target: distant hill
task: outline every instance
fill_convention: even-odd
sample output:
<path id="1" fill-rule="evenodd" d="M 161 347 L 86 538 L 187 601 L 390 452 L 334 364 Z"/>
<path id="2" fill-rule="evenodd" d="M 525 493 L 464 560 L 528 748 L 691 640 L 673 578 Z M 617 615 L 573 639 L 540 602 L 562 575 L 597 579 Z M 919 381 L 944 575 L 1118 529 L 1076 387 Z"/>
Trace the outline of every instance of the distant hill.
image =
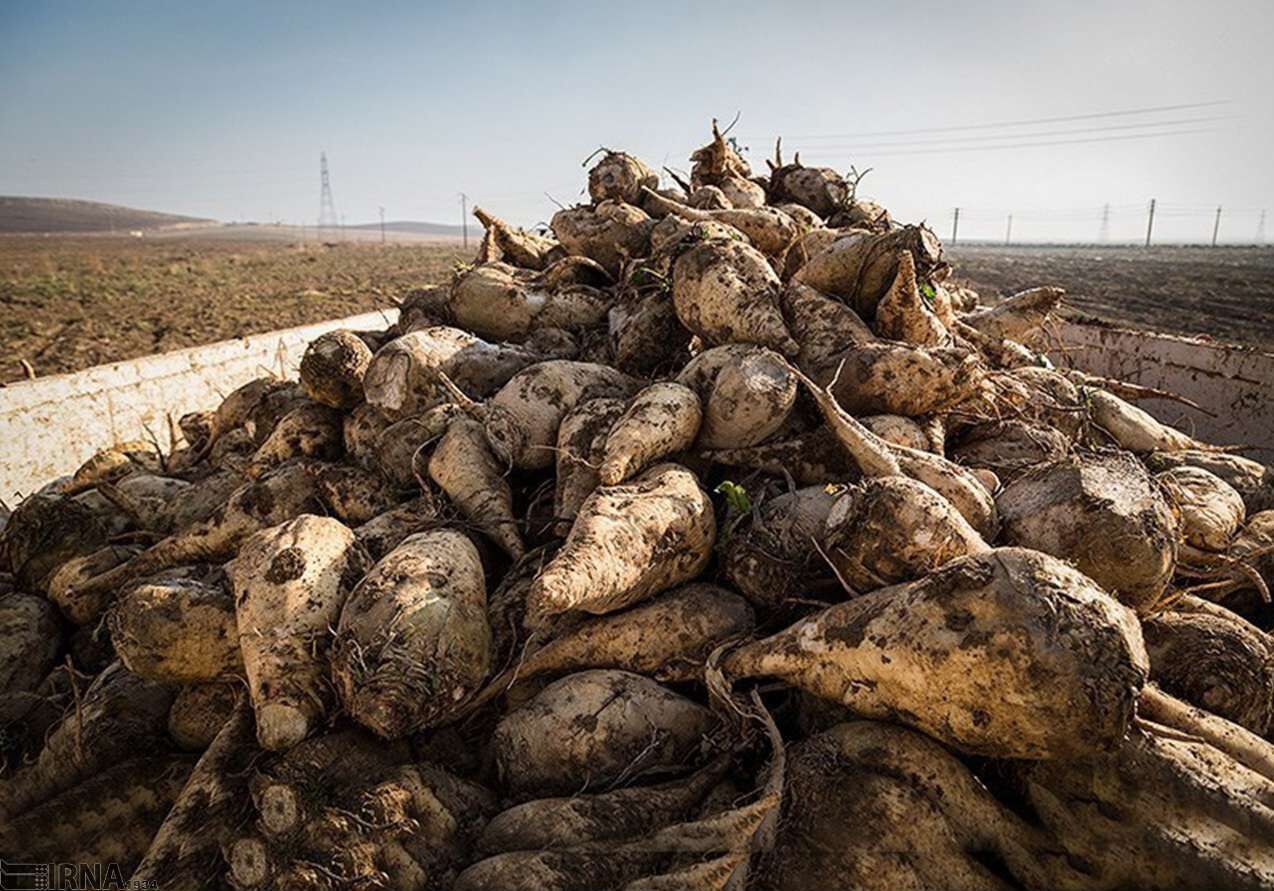
<path id="1" fill-rule="evenodd" d="M 212 220 L 142 210 L 110 204 L 80 200 L 0 196 L 0 233 L 91 232 L 138 230 L 213 224 Z"/>
<path id="2" fill-rule="evenodd" d="M 387 232 L 395 232 L 460 238 L 463 233 L 462 226 L 416 221 L 386 221 L 384 227 Z M 348 229 L 371 230 L 379 231 L 381 223 L 370 223 L 346 226 Z M 483 228 L 476 221 L 469 226 L 468 231 L 471 236 L 480 237 Z"/>

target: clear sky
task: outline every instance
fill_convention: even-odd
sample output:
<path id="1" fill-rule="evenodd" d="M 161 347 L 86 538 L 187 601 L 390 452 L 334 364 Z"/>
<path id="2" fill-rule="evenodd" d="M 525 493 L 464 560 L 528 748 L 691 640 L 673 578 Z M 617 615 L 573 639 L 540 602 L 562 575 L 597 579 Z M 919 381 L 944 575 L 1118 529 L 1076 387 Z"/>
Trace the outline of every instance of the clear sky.
<path id="1" fill-rule="evenodd" d="M 626 149 L 653 164 L 685 168 L 688 151 L 705 140 L 709 119 L 742 117 L 733 131 L 761 169 L 777 134 L 808 163 L 875 168 L 862 187 L 905 220 L 927 219 L 946 236 L 953 206 L 963 206 L 962 235 L 997 237 L 1013 211 L 1015 237 L 1097 234 L 1099 207 L 1112 204 L 1111 236 L 1142 232 L 1146 200 L 1159 198 L 1165 238 L 1210 234 L 1210 207 L 1226 206 L 1221 239 L 1252 239 L 1261 207 L 1274 210 L 1274 2 L 749 3 L 665 2 L 510 3 L 76 2 L 0 2 L 0 194 L 76 197 L 221 219 L 314 221 L 318 214 L 320 149 L 328 153 L 337 210 L 351 222 L 373 221 L 381 204 L 388 218 L 458 222 L 460 191 L 518 224 L 547 220 L 557 202 L 578 201 L 585 178 L 580 162 L 600 145 Z M 1229 104 L 1012 127 L 946 128 L 1220 101 Z"/>

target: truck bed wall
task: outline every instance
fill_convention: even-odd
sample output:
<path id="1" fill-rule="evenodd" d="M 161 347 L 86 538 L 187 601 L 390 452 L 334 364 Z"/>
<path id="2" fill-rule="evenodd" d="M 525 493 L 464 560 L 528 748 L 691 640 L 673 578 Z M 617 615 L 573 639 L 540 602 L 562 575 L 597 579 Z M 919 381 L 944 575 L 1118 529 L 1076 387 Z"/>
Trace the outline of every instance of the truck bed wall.
<path id="1" fill-rule="evenodd" d="M 1119 379 L 1174 392 L 1196 402 L 1213 416 L 1173 401 L 1146 400 L 1135 403 L 1161 420 L 1205 441 L 1217 444 L 1251 446 L 1243 455 L 1274 466 L 1274 354 L 1232 344 L 1064 321 L 1059 328 L 1059 348 L 1051 352 L 1054 362 L 1096 375 Z"/>
<path id="2" fill-rule="evenodd" d="M 95 367 L 79 372 L 14 383 L 0 389 L 0 498 L 11 506 L 56 477 L 72 473 L 97 451 L 116 442 L 155 438 L 165 449 L 170 445 L 169 413 L 174 423 L 184 413 L 215 408 L 227 393 L 253 379 L 270 374 L 294 378 L 307 344 L 324 332 L 342 328 L 357 330 L 383 329 L 397 320 L 397 310 L 386 310 Z"/>
<path id="3" fill-rule="evenodd" d="M 169 445 L 168 417 L 215 407 L 226 392 L 267 372 L 294 377 L 306 344 L 321 333 L 340 328 L 365 330 L 385 327 L 396 320 L 396 311 L 367 314 L 93 368 L 80 372 L 13 384 L 0 389 L 0 498 L 12 505 L 54 478 L 74 472 L 90 455 L 111 443 L 154 436 L 165 447 Z M 1243 347 L 1064 321 L 1060 326 L 1060 346 L 1051 353 L 1055 362 L 1092 373 L 1170 390 L 1192 399 L 1216 414 L 1214 418 L 1173 402 L 1154 400 L 1138 403 L 1161 419 L 1213 443 L 1254 445 L 1246 455 L 1274 465 L 1274 355 Z"/>

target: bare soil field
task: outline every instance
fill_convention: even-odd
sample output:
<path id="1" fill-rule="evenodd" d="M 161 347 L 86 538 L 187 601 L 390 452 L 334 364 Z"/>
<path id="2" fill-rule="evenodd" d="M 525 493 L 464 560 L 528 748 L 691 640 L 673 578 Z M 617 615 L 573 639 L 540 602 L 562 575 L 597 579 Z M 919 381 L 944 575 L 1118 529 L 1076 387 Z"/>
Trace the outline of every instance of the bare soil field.
<path id="1" fill-rule="evenodd" d="M 100 364 L 388 307 L 413 289 L 446 280 L 454 264 L 473 254 L 452 243 L 379 244 L 276 241 L 254 238 L 206 238 L 195 235 L 139 239 L 84 236 L 0 237 L 0 383 L 25 378 L 24 359 L 41 376 L 78 370 Z"/>
<path id="2" fill-rule="evenodd" d="M 1274 351 L 1274 247 L 1220 247 L 1040 246 L 990 246 L 958 245 L 945 250 L 955 267 L 955 278 L 978 290 L 986 302 L 1032 285 L 1053 284 L 1066 288 L 1069 312 L 1100 318 L 1122 326 L 1189 335 L 1202 335 Z"/>

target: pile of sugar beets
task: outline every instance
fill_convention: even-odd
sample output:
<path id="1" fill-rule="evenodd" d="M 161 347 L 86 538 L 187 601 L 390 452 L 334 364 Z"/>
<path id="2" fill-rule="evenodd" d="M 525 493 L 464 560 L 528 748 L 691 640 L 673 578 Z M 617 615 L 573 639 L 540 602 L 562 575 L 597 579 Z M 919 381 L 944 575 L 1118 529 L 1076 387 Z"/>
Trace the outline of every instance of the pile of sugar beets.
<path id="1" fill-rule="evenodd" d="M 175 448 L 117 444 L 15 507 L 3 531 L 0 660 L 5 757 L 0 789 L 0 853 L 8 860 L 117 864 L 121 874 L 158 888 L 641 891 L 660 889 L 1274 889 L 1274 659 L 1268 586 L 1274 583 L 1274 472 L 1160 423 L 1134 403 L 1170 394 L 1053 367 L 1043 356 L 1061 291 L 1037 287 L 988 308 L 952 282 L 936 236 L 855 195 L 857 178 L 776 158 L 759 177 L 713 126 L 712 142 L 694 153 L 688 181 L 668 189 L 640 159 L 613 150 L 589 161 L 588 202 L 555 214 L 548 234 L 520 230 L 483 211 L 480 255 L 446 286 L 414 291 L 388 331 L 324 333 L 305 352 L 298 383 L 264 378 L 235 389 L 215 410 L 182 416 Z"/>

